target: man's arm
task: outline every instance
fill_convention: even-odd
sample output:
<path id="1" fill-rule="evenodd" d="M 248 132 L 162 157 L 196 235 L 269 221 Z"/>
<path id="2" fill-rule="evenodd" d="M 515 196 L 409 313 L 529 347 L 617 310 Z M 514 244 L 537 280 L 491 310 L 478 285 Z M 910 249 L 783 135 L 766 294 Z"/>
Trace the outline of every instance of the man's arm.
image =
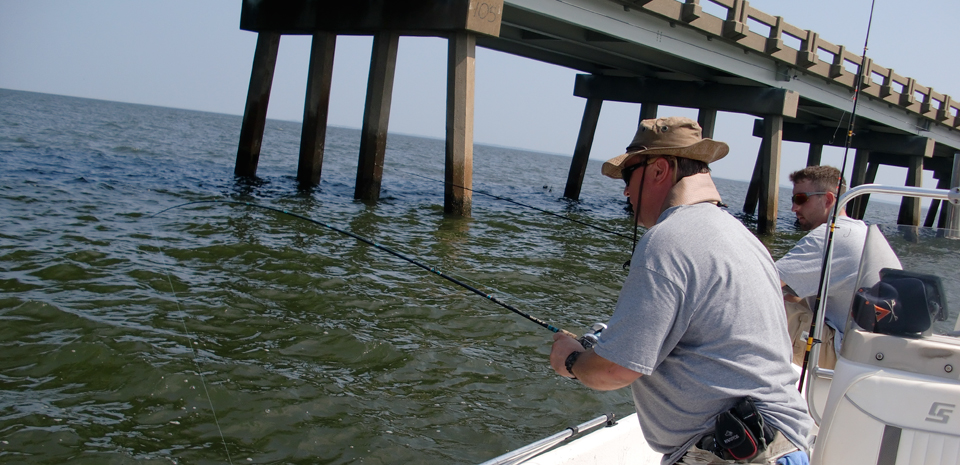
<path id="1" fill-rule="evenodd" d="M 565 365 L 567 357 L 573 352 L 578 351 L 582 353 L 576 361 L 572 370 L 577 379 L 590 388 L 603 391 L 619 389 L 628 385 L 641 376 L 642 374 L 623 367 L 598 355 L 591 349 L 585 350 L 577 340 L 564 334 L 556 332 L 550 358 L 551 366 L 560 376 L 571 377 Z"/>
<path id="2" fill-rule="evenodd" d="M 802 299 L 816 294 L 819 283 L 819 278 L 822 268 L 824 227 L 815 229 L 798 241 L 796 245 L 775 263 L 781 282 L 785 290 L 785 301 L 792 302 L 797 301 L 786 298 L 787 292 Z"/>
<path id="3" fill-rule="evenodd" d="M 798 296 L 796 292 L 791 288 L 783 281 L 781 279 L 781 285 L 782 289 L 783 297 L 786 302 L 796 303 L 801 302 L 802 298 Z"/>

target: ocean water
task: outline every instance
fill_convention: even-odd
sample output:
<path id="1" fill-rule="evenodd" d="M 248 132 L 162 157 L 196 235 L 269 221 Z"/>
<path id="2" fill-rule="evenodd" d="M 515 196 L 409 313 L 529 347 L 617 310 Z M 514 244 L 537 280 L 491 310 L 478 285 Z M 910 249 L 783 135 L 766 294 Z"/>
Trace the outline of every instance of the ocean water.
<path id="1" fill-rule="evenodd" d="M 561 199 L 570 158 L 485 145 L 475 147 L 473 216 L 460 218 L 443 215 L 443 141 L 392 134 L 388 141 L 381 201 L 369 205 L 352 199 L 360 131 L 331 127 L 328 132 L 321 186 L 302 190 L 295 181 L 300 123 L 273 121 L 267 123 L 257 180 L 236 179 L 233 174 L 241 117 L 5 90 L 0 91 L 0 406 L 0 463 L 476 463 L 604 413 L 629 414 L 634 410 L 628 391 L 597 393 L 553 374 L 548 365 L 550 332 L 417 267 L 335 231 L 279 213 L 231 204 L 196 204 L 157 213 L 182 203 L 211 200 L 252 202 L 291 211 L 357 234 L 435 267 L 549 323 L 577 333 L 610 317 L 631 247 L 629 239 L 482 194 L 490 193 L 629 236 L 632 232 L 619 182 L 600 177 L 598 161 L 591 161 L 579 203 Z M 777 258 L 804 234 L 796 230 L 784 188 L 776 234 L 761 238 Z M 716 180 L 730 211 L 752 228 L 756 218 L 739 213 L 747 183 Z M 886 223 L 896 218 L 897 206 L 872 202 L 866 220 Z"/>

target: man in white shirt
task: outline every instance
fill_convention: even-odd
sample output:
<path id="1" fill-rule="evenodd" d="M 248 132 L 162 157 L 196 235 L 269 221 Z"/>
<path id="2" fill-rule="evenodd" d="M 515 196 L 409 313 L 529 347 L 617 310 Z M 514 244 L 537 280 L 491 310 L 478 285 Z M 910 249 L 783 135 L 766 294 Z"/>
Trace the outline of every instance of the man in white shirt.
<path id="1" fill-rule="evenodd" d="M 790 334 L 794 349 L 793 363 L 802 365 L 812 313 L 810 309 L 814 306 L 820 282 L 828 223 L 839 194 L 844 193 L 845 187 L 839 169 L 829 166 L 811 166 L 790 174 L 790 179 L 793 183 L 792 210 L 797 215 L 797 222 L 802 229 L 811 231 L 775 264 L 783 286 Z M 820 367 L 833 368 L 836 364 L 836 359 L 850 307 L 856 289 L 859 266 L 868 227 L 861 221 L 850 218 L 844 210 L 840 210 L 837 218 L 831 267 L 831 277 L 828 289 L 824 330 L 822 335 L 823 347 L 820 352 Z"/>

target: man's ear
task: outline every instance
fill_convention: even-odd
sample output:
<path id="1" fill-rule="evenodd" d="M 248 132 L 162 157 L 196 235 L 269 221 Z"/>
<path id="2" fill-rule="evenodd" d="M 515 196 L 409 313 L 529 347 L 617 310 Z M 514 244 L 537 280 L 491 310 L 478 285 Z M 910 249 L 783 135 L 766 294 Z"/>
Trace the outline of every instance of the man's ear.
<path id="1" fill-rule="evenodd" d="M 655 160 L 651 166 L 654 170 L 654 180 L 658 182 L 668 179 L 669 175 L 670 169 L 672 165 L 671 161 L 664 157 L 660 157 Z"/>
<path id="2" fill-rule="evenodd" d="M 837 195 L 832 192 L 827 191 L 824 195 L 825 201 L 825 205 L 828 209 L 832 209 L 834 206 L 837 200 Z"/>

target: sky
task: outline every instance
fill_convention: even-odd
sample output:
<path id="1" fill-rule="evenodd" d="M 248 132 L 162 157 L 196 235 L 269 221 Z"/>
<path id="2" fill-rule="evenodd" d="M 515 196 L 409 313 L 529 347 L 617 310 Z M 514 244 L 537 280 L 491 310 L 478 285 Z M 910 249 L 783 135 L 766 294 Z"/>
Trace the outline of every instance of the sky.
<path id="1" fill-rule="evenodd" d="M 239 28 L 240 0 L 175 0 L 153 1 L 105 0 L 0 0 L 0 88 L 243 115 L 257 35 Z M 576 141 L 585 100 L 572 95 L 576 71 L 478 47 L 476 55 L 475 113 L 474 142 L 571 156 Z M 959 0 L 914 0 L 908 5 L 898 0 L 876 0 L 868 54 L 876 63 L 943 93 L 960 96 L 960 86 L 953 77 L 960 75 L 960 62 L 947 47 L 960 11 Z M 446 41 L 438 38 L 402 37 L 399 48 L 390 120 L 390 132 L 439 138 L 445 135 Z M 871 0 L 751 0 L 750 5 L 796 26 L 817 31 L 822 39 L 860 53 L 864 45 Z M 356 128 L 361 126 L 372 39 L 368 36 L 340 36 L 337 41 L 328 125 Z M 282 36 L 267 117 L 301 122 L 311 41 L 308 36 Z M 731 155 L 712 165 L 716 177 L 749 181 L 760 140 L 751 136 L 753 116 L 720 113 L 714 137 L 731 145 Z M 637 128 L 639 105 L 605 101 L 590 158 L 605 159 L 622 153 Z M 785 142 L 781 166 L 781 185 L 789 186 L 788 173 L 805 165 L 807 145 Z M 905 168 L 881 167 L 877 182 L 904 185 Z M 823 163 L 841 166 L 842 148 L 824 147 Z M 696 118 L 696 110 L 660 107 L 660 116 L 680 115 Z M 924 187 L 936 187 L 932 176 L 925 172 Z M 845 173 L 852 172 L 852 153 Z"/>

